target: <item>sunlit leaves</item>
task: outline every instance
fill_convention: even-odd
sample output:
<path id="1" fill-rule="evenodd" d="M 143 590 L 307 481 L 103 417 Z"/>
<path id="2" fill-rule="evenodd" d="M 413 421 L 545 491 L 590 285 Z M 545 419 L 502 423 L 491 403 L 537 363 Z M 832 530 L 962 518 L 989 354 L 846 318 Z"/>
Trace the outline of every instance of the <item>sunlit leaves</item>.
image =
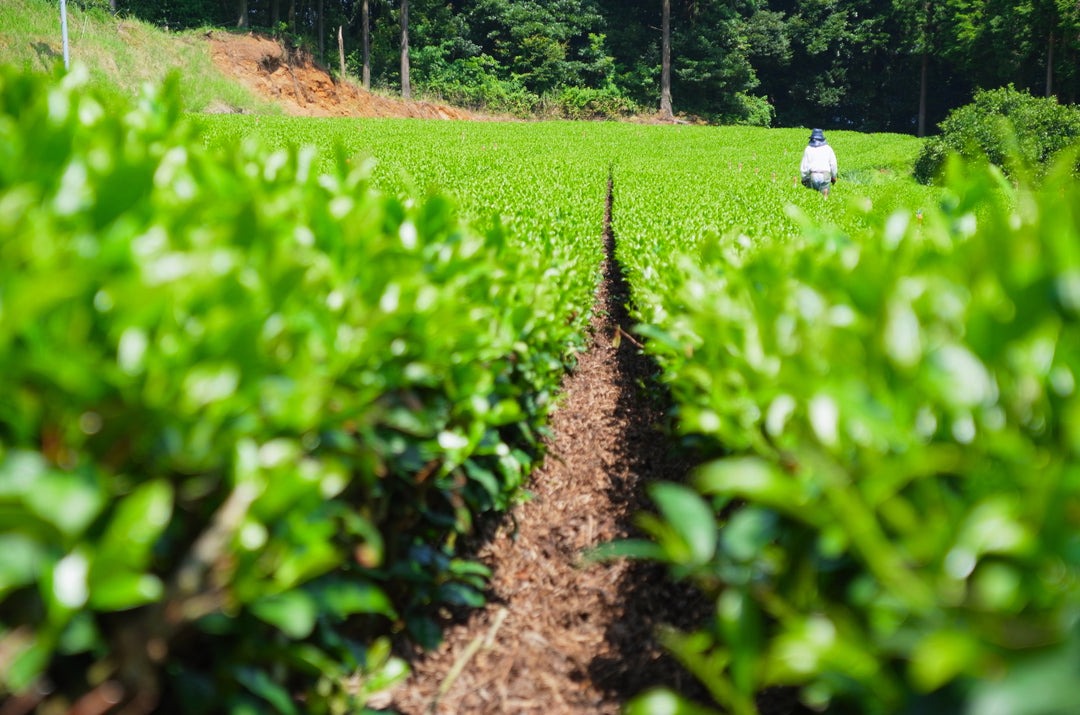
<path id="1" fill-rule="evenodd" d="M 694 512 L 658 506 L 666 518 L 644 521 L 660 553 L 653 557 L 673 564 L 673 574 L 690 575 L 710 594 L 718 592 L 717 619 L 729 660 L 703 665 L 699 676 L 722 703 L 769 685 L 799 682 L 803 700 L 814 707 L 855 702 L 866 713 L 912 703 L 913 693 L 943 692 L 960 703 L 970 682 L 996 680 L 1001 670 L 1016 674 L 1017 693 L 1034 683 L 1027 648 L 1070 641 L 1079 568 L 1071 535 L 1079 496 L 1075 460 L 1075 335 L 1070 284 L 1080 227 L 1067 207 L 1076 205 L 1077 184 L 1062 171 L 1055 185 L 1038 190 L 1001 183 L 1000 171 L 953 165 L 951 178 L 938 196 L 899 178 L 871 183 L 870 172 L 857 168 L 858 185 L 845 184 L 841 137 L 841 179 L 827 201 L 807 201 L 807 192 L 745 173 L 753 155 L 779 157 L 778 146 L 728 147 L 728 160 L 712 159 L 710 169 L 685 156 L 684 165 L 704 176 L 685 190 L 692 206 L 649 213 L 624 199 L 620 256 L 627 263 L 640 329 L 673 391 L 682 431 L 704 437 L 735 454 L 698 469 L 693 486 L 712 500 L 719 546 L 705 566 L 678 535 Z M 761 648 L 741 644 L 734 614 L 747 594 L 770 617 Z M 636 167 L 623 172 L 624 191 L 675 205 L 683 188 L 661 189 Z M 682 659 L 697 659 L 687 638 L 675 643 Z M 1005 688 L 978 688 L 980 696 L 1009 699 Z M 661 227 L 652 220 L 668 210 L 679 223 Z M 664 252 L 655 236 L 669 231 L 671 251 Z M 726 216 L 726 229 L 699 213 Z M 647 546 L 626 544 L 635 555 L 649 555 Z M 1058 683 L 1063 673 L 1050 668 L 1046 683 Z M 1033 571 L 1058 574 L 1050 580 L 1032 577 Z"/>
<path id="2" fill-rule="evenodd" d="M 105 106 L 73 79 L 62 88 L 9 71 L 0 73 L 0 95 L 17 94 L 1 123 L 9 163 L 0 172 L 0 448 L 0 507 L 9 555 L 0 568 L 4 649 L 14 654 L 0 680 L 0 693 L 24 688 L 50 667 L 71 672 L 69 702 L 78 697 L 84 663 L 64 660 L 76 651 L 110 663 L 118 628 L 160 653 L 190 624 L 217 642 L 213 658 L 182 664 L 175 687 L 199 701 L 202 683 L 216 682 L 212 707 L 230 709 L 257 699 L 289 712 L 298 692 L 317 710 L 330 692 L 344 698 L 344 667 L 331 679 L 326 664 L 352 662 L 372 684 L 401 677 L 402 662 L 363 654 L 372 633 L 393 627 L 439 639 L 430 613 L 442 605 L 480 605 L 489 572 L 453 556 L 453 545 L 480 513 L 513 505 L 541 450 L 540 433 L 564 370 L 584 344 L 599 271 L 606 163 L 582 164 L 569 173 L 571 147 L 543 132 L 513 152 L 510 132 L 463 141 L 460 127 L 443 138 L 461 151 L 447 156 L 412 124 L 384 125 L 391 137 L 349 146 L 327 124 L 293 122 L 284 142 L 268 118 L 242 120 L 262 135 L 213 147 L 177 116 L 175 98 L 147 96 L 138 108 Z M 544 145 L 563 152 L 563 160 L 537 164 L 527 151 Z M 295 127 L 317 130 L 313 148 L 295 146 Z M 379 168 L 352 155 L 379 150 Z M 85 628 L 102 613 L 102 634 Z M 410 184 L 405 169 L 432 191 Z M 419 146 L 430 159 L 413 162 Z"/>

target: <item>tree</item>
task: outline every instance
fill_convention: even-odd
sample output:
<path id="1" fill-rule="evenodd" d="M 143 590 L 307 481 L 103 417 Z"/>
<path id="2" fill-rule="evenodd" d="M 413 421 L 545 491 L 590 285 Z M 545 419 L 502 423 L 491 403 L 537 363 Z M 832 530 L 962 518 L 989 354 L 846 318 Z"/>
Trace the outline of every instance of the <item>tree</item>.
<path id="1" fill-rule="evenodd" d="M 1061 100 L 1064 87 L 1075 79 L 1076 64 L 1075 59 L 1077 46 L 1080 41 L 1080 3 L 1075 0 L 1033 0 L 1032 20 L 1038 36 L 1045 38 L 1045 60 L 1044 93 L 1045 97 L 1058 96 Z M 1059 54 L 1071 51 L 1072 60 L 1061 63 L 1063 72 L 1058 74 Z M 1073 81 L 1069 94 L 1075 98 L 1075 85 Z"/>
<path id="2" fill-rule="evenodd" d="M 929 66 L 932 48 L 936 46 L 935 38 L 937 26 L 935 22 L 934 5 L 930 0 L 893 0 L 893 8 L 901 20 L 901 26 L 909 28 L 904 39 L 909 50 L 919 58 L 919 91 L 916 136 L 926 137 L 928 84 L 929 80 Z"/>
<path id="3" fill-rule="evenodd" d="M 670 0 L 662 0 L 662 40 L 661 81 L 660 118 L 669 120 L 673 118 L 671 95 L 671 53 L 670 30 Z"/>
<path id="4" fill-rule="evenodd" d="M 325 0 L 318 0 L 316 23 L 317 23 L 317 31 L 319 51 L 319 57 L 321 62 L 326 63 L 325 44 Z"/>
<path id="5" fill-rule="evenodd" d="M 567 88 L 599 89 L 643 106 L 656 105 L 661 116 L 673 117 L 672 96 L 678 96 L 680 111 L 723 122 L 769 121 L 786 126 L 822 124 L 877 131 L 908 131 L 924 135 L 953 108 L 967 103 L 976 87 L 993 88 L 1007 84 L 1070 102 L 1080 94 L 1080 1 L 1071 0 L 660 0 L 594 0 L 242 0 L 92 0 L 174 30 L 206 25 L 272 28 L 287 20 L 292 33 L 316 46 L 323 62 L 328 62 L 327 32 L 342 27 L 349 71 L 362 74 L 364 87 L 401 85 L 402 96 L 410 97 L 413 83 L 479 102 L 485 97 L 511 97 L 523 107 L 543 96 L 561 96 Z"/>
<path id="6" fill-rule="evenodd" d="M 371 82 L 370 51 L 370 15 L 369 0 L 362 0 L 362 85 L 365 90 L 370 90 Z"/>
<path id="7" fill-rule="evenodd" d="M 400 20 L 401 28 L 401 93 L 403 98 L 407 99 L 411 98 L 409 55 L 408 26 L 408 0 L 401 0 Z"/>
<path id="8" fill-rule="evenodd" d="M 743 12 L 751 12 L 757 4 L 746 0 L 683 0 L 678 7 L 677 31 L 671 32 L 670 21 L 665 21 L 663 30 L 671 39 L 664 51 L 662 74 L 673 75 L 669 81 L 678 91 L 681 107 L 723 121 L 738 121 L 746 112 L 746 103 L 751 99 L 747 93 L 759 84 L 748 58 L 750 47 L 747 41 L 748 22 Z"/>
<path id="9" fill-rule="evenodd" d="M 742 31 L 748 40 L 743 45 L 755 74 L 751 81 L 756 81 L 776 111 L 777 124 L 788 126 L 827 126 L 872 129 L 878 131 L 908 131 L 916 110 L 910 98 L 916 89 L 917 68 L 907 67 L 908 57 L 899 55 L 894 40 L 898 28 L 894 13 L 884 10 L 880 0 L 788 0 L 781 2 L 748 2 Z"/>
<path id="10" fill-rule="evenodd" d="M 473 0 L 465 3 L 461 18 L 463 35 L 453 38 L 444 36 L 445 54 L 456 59 L 474 58 L 484 64 L 489 64 L 485 56 L 498 65 L 497 73 L 500 80 L 518 85 L 535 94 L 543 94 L 564 87 L 601 87 L 611 82 L 615 64 L 608 57 L 604 19 L 597 0 L 515 0 Z M 440 24 L 448 28 L 454 25 L 453 18 L 439 17 Z M 429 32 L 429 43 L 440 41 Z"/>
<path id="11" fill-rule="evenodd" d="M 1055 92 L 1060 100 L 1072 103 L 1077 101 L 1080 88 L 1080 55 L 1080 7 L 1080 3 L 1075 0 L 1057 0 L 1057 8 L 1060 21 L 1058 39 L 1059 53 L 1065 57 L 1054 77 L 1055 81 Z"/>

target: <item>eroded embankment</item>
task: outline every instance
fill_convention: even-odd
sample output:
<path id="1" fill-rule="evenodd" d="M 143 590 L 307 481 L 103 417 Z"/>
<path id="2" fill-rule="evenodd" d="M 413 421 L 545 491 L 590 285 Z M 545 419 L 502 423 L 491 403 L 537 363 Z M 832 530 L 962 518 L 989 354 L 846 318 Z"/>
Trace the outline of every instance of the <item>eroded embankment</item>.
<path id="1" fill-rule="evenodd" d="M 607 255 L 592 328 L 592 346 L 562 385 L 562 399 L 551 424 L 553 434 L 544 463 L 533 475 L 529 488 L 535 497 L 518 507 L 475 556 L 493 569 L 490 604 L 448 628 L 443 646 L 429 654 L 411 653 L 412 676 L 380 703 L 407 715 L 430 713 L 616 713 L 631 696 L 659 683 L 695 696 L 699 687 L 659 646 L 654 636 L 657 625 L 667 623 L 689 628 L 699 622 L 703 604 L 692 590 L 670 584 L 660 566 L 625 560 L 603 563 L 583 563 L 582 554 L 594 546 L 633 534 L 632 516 L 647 506 L 643 487 L 654 480 L 681 480 L 689 465 L 672 454 L 670 442 L 657 427 L 665 411 L 642 387 L 654 378 L 655 366 L 629 334 L 628 288 L 614 254 L 615 239 L 610 230 L 611 190 L 604 238 Z"/>

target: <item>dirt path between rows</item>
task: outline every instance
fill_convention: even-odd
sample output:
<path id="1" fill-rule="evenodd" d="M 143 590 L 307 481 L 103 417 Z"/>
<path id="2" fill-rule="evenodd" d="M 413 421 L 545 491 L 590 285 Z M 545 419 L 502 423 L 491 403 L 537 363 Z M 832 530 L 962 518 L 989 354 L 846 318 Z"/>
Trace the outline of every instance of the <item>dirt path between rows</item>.
<path id="1" fill-rule="evenodd" d="M 410 653 L 412 675 L 382 704 L 406 715 L 438 715 L 446 713 L 497 713 L 592 714 L 617 713 L 630 697 L 658 683 L 700 697 L 699 685 L 655 642 L 655 627 L 664 622 L 688 628 L 696 624 L 706 604 L 692 590 L 667 583 L 662 567 L 629 561 L 582 564 L 582 551 L 633 533 L 632 516 L 647 506 L 642 487 L 655 480 L 681 480 L 689 465 L 670 454 L 670 443 L 656 427 L 664 411 L 642 391 L 641 381 L 650 379 L 655 368 L 627 336 L 613 342 L 617 326 L 629 330 L 628 292 L 617 263 L 612 260 L 613 238 L 605 231 L 608 253 L 593 326 L 593 345 L 563 383 L 563 401 L 552 418 L 553 439 L 543 465 L 533 474 L 529 488 L 536 497 L 515 509 L 517 534 L 509 518 L 476 556 L 493 569 L 490 603 L 447 631 L 443 645 L 433 653 Z"/>

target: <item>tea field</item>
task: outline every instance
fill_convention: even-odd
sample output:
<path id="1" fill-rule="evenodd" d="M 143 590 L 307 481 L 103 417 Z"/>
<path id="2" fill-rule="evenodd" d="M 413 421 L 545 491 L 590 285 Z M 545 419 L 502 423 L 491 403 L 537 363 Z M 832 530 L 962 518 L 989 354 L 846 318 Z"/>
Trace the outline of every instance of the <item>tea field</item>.
<path id="1" fill-rule="evenodd" d="M 114 696 L 145 712 L 167 702 L 176 712 L 353 712 L 404 672 L 389 650 L 392 637 L 437 644 L 436 609 L 481 606 L 489 571 L 458 553 L 481 519 L 513 508 L 539 459 L 561 378 L 588 346 L 609 190 L 616 255 L 629 284 L 636 339 L 656 361 L 679 437 L 704 456 L 690 484 L 654 484 L 655 512 L 639 518 L 649 538 L 611 543 L 600 556 L 656 559 L 706 593 L 716 611 L 698 630 L 664 635 L 675 656 L 708 688 L 718 712 L 753 713 L 761 689 L 792 685 L 806 705 L 835 712 L 1069 713 L 1076 684 L 1080 501 L 1077 372 L 1080 367 L 1080 195 L 1066 164 L 1039 185 L 985 166 L 954 164 L 942 187 L 918 186 L 908 175 L 922 144 L 910 136 L 826 132 L 840 159 L 840 179 L 827 199 L 798 185 L 796 173 L 808 130 L 557 122 L 507 123 L 182 115 L 172 88 L 127 106 L 86 88 L 77 71 L 61 80 L 0 70 L 0 572 L 0 694 L 32 710 Z M 629 712 L 699 712 L 675 694 L 656 690 L 629 705 Z"/>

